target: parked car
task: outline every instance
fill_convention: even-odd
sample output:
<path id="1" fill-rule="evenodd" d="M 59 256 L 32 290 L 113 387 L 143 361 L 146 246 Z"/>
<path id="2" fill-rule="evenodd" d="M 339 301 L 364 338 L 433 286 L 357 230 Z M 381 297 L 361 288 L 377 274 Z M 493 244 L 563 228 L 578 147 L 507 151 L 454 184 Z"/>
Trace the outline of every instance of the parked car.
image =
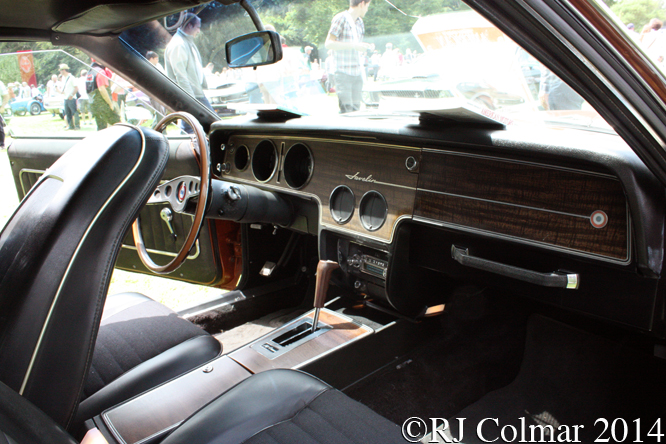
<path id="1" fill-rule="evenodd" d="M 247 104 L 250 100 L 250 95 L 248 92 L 248 85 L 245 82 L 235 81 L 216 84 L 213 88 L 203 91 L 218 115 L 223 116 L 236 114 L 237 112 L 233 107 L 229 107 L 228 104 Z"/>
<path id="2" fill-rule="evenodd" d="M 366 83 L 362 95 L 363 101 L 367 107 L 379 107 L 382 100 L 391 100 L 395 98 L 404 99 L 433 99 L 437 100 L 442 99 L 459 98 L 493 110 L 500 106 L 517 105 L 524 103 L 525 99 L 519 95 L 514 95 L 500 91 L 480 80 L 468 80 L 457 82 L 447 81 L 438 74 L 433 74 L 425 76 L 416 76 L 411 78 L 373 83 Z"/>
<path id="3" fill-rule="evenodd" d="M 280 35 L 269 30 L 268 21 L 289 36 L 327 34 L 332 13 L 330 0 L 263 2 L 211 2 L 195 9 L 201 21 L 180 12 L 193 2 L 103 1 L 16 0 L 0 17 L 0 40 L 21 41 L 21 47 L 76 46 L 175 112 L 152 129 L 124 123 L 90 134 L 17 135 L 7 155 L 21 204 L 0 234 L 0 442 L 87 444 L 100 435 L 110 444 L 288 443 L 521 442 L 662 442 L 666 416 L 666 81 L 658 65 L 634 41 L 602 2 L 466 0 L 467 8 L 455 2 L 401 2 L 402 14 L 379 11 L 389 5 L 366 1 L 352 7 L 353 17 L 365 17 L 364 40 L 402 42 L 415 17 L 438 16 L 417 34 L 435 51 L 446 51 L 445 64 L 416 64 L 407 84 L 436 74 L 456 87 L 431 88 L 464 95 L 463 81 L 482 86 L 478 79 L 525 102 L 499 107 L 450 107 L 425 97 L 410 97 L 399 107 L 360 111 L 360 77 L 348 79 L 349 97 L 322 94 L 321 85 L 300 89 L 302 58 L 284 51 Z M 170 54 L 161 45 L 177 25 L 194 34 L 203 28 L 206 39 L 194 39 L 204 61 L 215 58 L 229 38 L 227 53 L 259 55 L 240 67 L 277 92 L 254 113 L 222 119 L 145 60 L 146 49 Z M 107 295 L 113 268 L 218 288 L 221 296 L 177 313 L 138 292 Z M 548 102 L 559 100 L 557 86 L 568 85 L 581 99 L 574 109 L 541 110 L 516 53 L 522 47 L 555 75 L 539 87 Z M 330 50 L 350 48 L 329 35 Z M 359 22 L 351 49 L 362 47 Z M 348 5 L 338 3 L 341 20 L 348 21 Z M 438 27 L 444 13 L 456 29 Z M 479 28 L 473 14 L 494 25 Z M 339 61 L 354 64 L 355 50 Z M 188 44 L 185 54 L 200 59 Z"/>
<path id="4" fill-rule="evenodd" d="M 43 100 L 41 95 L 36 95 L 38 96 L 32 98 L 16 99 L 12 100 L 9 104 L 12 110 L 13 114 L 21 116 L 25 115 L 26 113 L 30 113 L 32 115 L 38 115 L 42 112 L 46 110 L 43 104 Z"/>
<path id="5" fill-rule="evenodd" d="M 44 98 L 44 106 L 46 110 L 50 112 L 53 116 L 58 115 L 63 120 L 65 115 L 64 112 L 64 96 L 61 94 L 57 94 L 52 96 L 48 96 Z"/>

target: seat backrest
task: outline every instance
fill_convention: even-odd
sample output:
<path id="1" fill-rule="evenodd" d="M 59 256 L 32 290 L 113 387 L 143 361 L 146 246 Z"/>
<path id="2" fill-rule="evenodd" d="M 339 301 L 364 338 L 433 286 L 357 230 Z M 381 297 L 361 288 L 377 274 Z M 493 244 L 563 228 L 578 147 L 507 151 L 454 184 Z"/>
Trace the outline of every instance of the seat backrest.
<path id="1" fill-rule="evenodd" d="M 0 382 L 0 443 L 23 443 L 74 444 L 78 443 L 49 417 L 8 387 Z"/>
<path id="2" fill-rule="evenodd" d="M 151 130 L 123 125 L 117 125 L 93 135 L 76 144 L 46 171 L 24 199 L 0 235 L 0 380 L 31 402 L 65 428 L 69 426 L 75 412 L 89 367 L 110 278 L 123 236 L 161 178 L 168 158 L 168 144 L 163 135 Z"/>

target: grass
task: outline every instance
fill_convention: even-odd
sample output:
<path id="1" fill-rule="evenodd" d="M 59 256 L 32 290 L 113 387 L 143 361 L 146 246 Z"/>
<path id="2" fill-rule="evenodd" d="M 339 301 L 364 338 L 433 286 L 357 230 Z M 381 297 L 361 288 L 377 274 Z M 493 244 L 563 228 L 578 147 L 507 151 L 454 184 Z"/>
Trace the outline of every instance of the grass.
<path id="1" fill-rule="evenodd" d="M 87 135 L 96 131 L 96 125 L 82 125 L 81 130 L 73 131 L 66 131 L 66 121 L 60 118 L 58 115 L 54 116 L 47 112 L 44 112 L 39 115 L 33 116 L 27 114 L 24 116 L 13 115 L 9 123 L 9 128 L 15 136 L 45 136 L 72 135 Z"/>
<path id="2" fill-rule="evenodd" d="M 140 292 L 166 305 L 176 311 L 196 305 L 219 296 L 224 290 L 177 281 L 171 279 L 129 272 L 116 269 L 113 274 L 109 290 L 109 294 L 131 291 Z M 54 119 L 49 113 L 43 113 L 38 116 L 13 116 L 9 125 L 15 135 L 49 136 L 86 134 L 96 131 L 96 126 L 84 126 L 81 131 L 63 131 L 64 123 L 57 115 Z M 0 150 L 0 185 L 5 191 L 0 198 L 0 229 L 4 227 L 19 203 L 6 150 Z"/>

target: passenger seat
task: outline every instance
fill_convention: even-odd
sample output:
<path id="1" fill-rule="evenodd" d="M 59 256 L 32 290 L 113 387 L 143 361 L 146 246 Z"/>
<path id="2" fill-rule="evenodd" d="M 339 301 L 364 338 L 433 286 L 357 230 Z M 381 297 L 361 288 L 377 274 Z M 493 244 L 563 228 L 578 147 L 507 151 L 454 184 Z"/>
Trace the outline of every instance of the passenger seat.
<path id="1" fill-rule="evenodd" d="M 81 423 L 108 408 L 197 367 L 217 357 L 221 352 L 221 343 L 199 327 L 180 317 L 171 309 L 139 293 L 121 293 L 107 297 L 96 342 L 91 365 L 84 387 L 83 396 L 76 415 L 76 423 Z"/>

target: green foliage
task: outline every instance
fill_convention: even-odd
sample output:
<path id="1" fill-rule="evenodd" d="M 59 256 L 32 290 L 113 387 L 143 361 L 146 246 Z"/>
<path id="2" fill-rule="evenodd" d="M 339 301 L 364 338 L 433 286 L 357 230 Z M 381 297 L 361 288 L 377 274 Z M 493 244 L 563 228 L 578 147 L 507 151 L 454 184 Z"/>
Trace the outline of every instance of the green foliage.
<path id="1" fill-rule="evenodd" d="M 12 82 L 20 81 L 21 77 L 19 69 L 17 51 L 21 51 L 30 50 L 35 51 L 33 54 L 37 84 L 46 84 L 52 75 L 59 73 L 58 67 L 60 63 L 65 63 L 70 66 L 72 74 L 78 74 L 79 70 L 85 68 L 87 63 L 88 65 L 91 59 L 84 53 L 76 48 L 68 47 L 55 47 L 49 42 L 0 42 L 0 76 L 0 80 L 6 84 Z M 46 52 L 35 52 L 37 51 L 48 51 Z M 83 63 L 78 62 L 77 59 L 82 61 Z"/>
<path id="2" fill-rule="evenodd" d="M 324 57 L 324 45 L 333 16 L 349 8 L 349 0 L 295 0 L 288 2 L 272 0 L 251 0 L 264 23 L 273 25 L 288 46 L 302 47 L 309 45 L 320 50 L 320 57 Z M 395 7 L 384 0 L 372 0 L 370 8 L 364 19 L 366 30 L 365 41 L 374 44 L 381 52 L 388 42 L 403 50 L 420 48 L 410 31 L 419 16 L 469 9 L 461 0 L 391 0 Z M 214 71 L 218 71 L 227 66 L 224 49 L 227 41 L 234 37 L 257 30 L 250 18 L 240 5 L 234 4 L 227 6 L 217 2 L 211 2 L 199 15 L 202 19 L 202 31 L 196 39 L 196 43 L 202 56 L 204 66 L 212 62 Z M 144 53 L 148 50 L 157 51 L 163 58 L 163 49 L 167 42 L 159 43 L 146 38 L 144 29 L 137 26 L 135 35 L 128 38 L 139 52 Z"/>
<path id="3" fill-rule="evenodd" d="M 418 44 L 410 34 L 411 29 L 418 17 L 431 14 L 470 9 L 460 0 L 391 0 L 395 7 L 382 0 L 373 0 L 364 21 L 366 30 L 365 41 L 374 43 L 378 49 L 383 49 L 386 43 L 390 42 L 401 49 L 418 48 Z M 288 46 L 304 46 L 308 44 L 318 46 L 321 52 L 327 36 L 333 16 L 349 7 L 349 0 L 314 1 L 310 0 L 298 0 L 278 8 L 271 7 L 260 11 L 263 21 L 274 25 L 279 33 L 285 37 Z"/>
<path id="4" fill-rule="evenodd" d="M 240 35 L 257 31 L 249 17 L 238 14 L 224 19 L 224 26 L 220 26 L 221 22 L 218 22 L 209 27 L 202 27 L 202 31 L 196 38 L 196 43 L 202 57 L 202 61 L 204 66 L 212 62 L 214 65 L 214 71 L 221 71 L 223 67 L 227 67 L 225 51 L 225 43 L 229 40 Z"/>
<path id="5" fill-rule="evenodd" d="M 658 18 L 662 20 L 666 19 L 666 12 L 662 7 L 661 3 L 657 0 L 618 0 L 611 6 L 611 10 L 626 24 L 630 23 L 634 23 L 636 32 L 640 32 L 643 26 L 647 24 L 652 18 Z"/>

